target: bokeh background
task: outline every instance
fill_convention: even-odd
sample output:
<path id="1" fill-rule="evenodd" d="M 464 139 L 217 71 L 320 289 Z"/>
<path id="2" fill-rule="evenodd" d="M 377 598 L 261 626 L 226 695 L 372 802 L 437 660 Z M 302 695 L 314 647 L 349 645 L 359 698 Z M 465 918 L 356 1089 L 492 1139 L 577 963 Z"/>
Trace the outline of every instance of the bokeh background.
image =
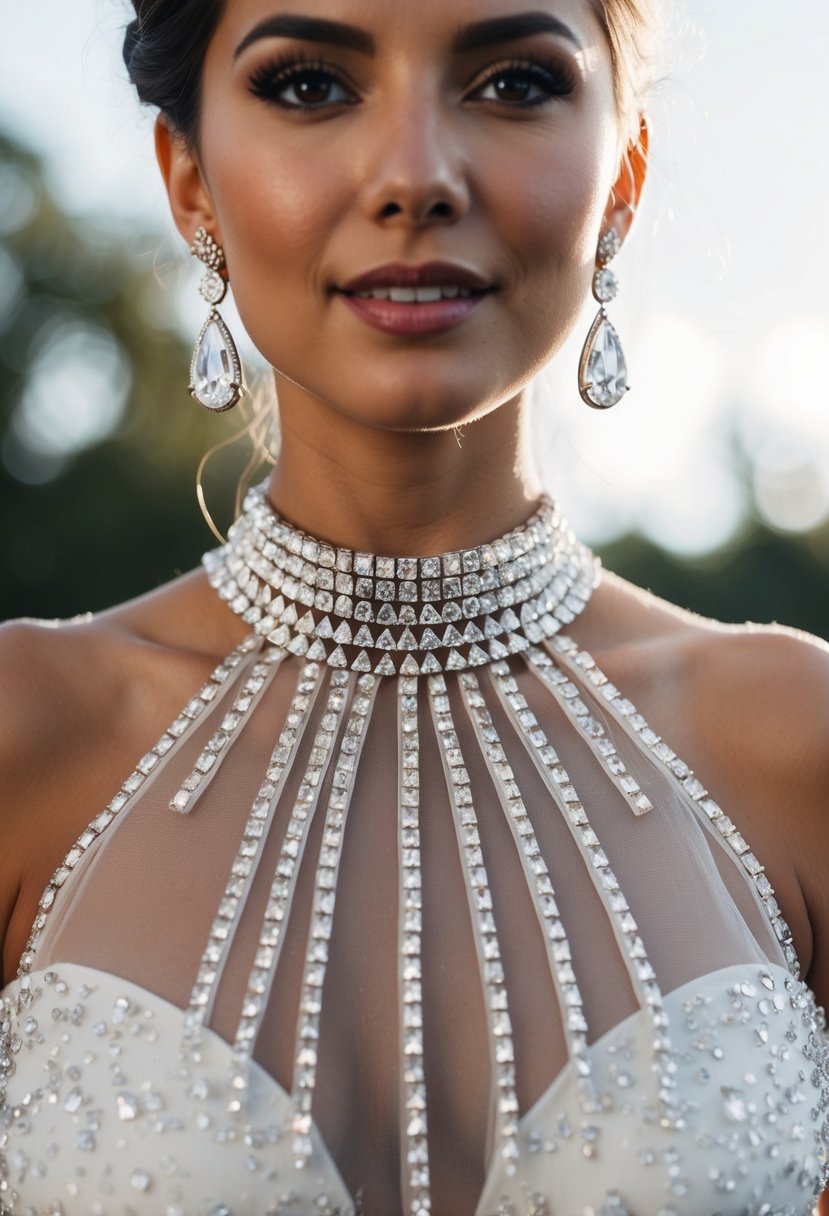
<path id="1" fill-rule="evenodd" d="M 684 606 L 727 620 L 781 621 L 829 638 L 829 79 L 829 4 L 802 0 L 687 0 L 671 8 L 671 40 L 665 71 L 650 97 L 654 142 L 651 182 L 631 240 L 617 262 L 622 292 L 611 313 L 627 349 L 634 389 L 615 411 L 594 414 L 580 402 L 575 387 L 577 358 L 592 312 L 536 387 L 536 446 L 549 485 L 579 533 L 596 546 L 608 566 Z M 186 393 L 189 350 L 203 318 L 195 268 L 172 229 L 152 155 L 152 117 L 134 101 L 119 56 L 124 0 L 40 0 L 27 6 L 4 0 L 0 69 L 0 615 L 64 616 L 95 609 L 149 589 L 195 564 L 212 539 L 195 502 L 194 481 L 200 456 L 240 426 L 233 417 L 202 414 Z M 207 468 L 204 492 L 221 527 L 231 521 L 235 483 L 248 458 L 244 443 L 222 450 Z M 232 307 L 222 311 L 238 333 Z M 253 369 L 256 354 L 242 341 Z"/>

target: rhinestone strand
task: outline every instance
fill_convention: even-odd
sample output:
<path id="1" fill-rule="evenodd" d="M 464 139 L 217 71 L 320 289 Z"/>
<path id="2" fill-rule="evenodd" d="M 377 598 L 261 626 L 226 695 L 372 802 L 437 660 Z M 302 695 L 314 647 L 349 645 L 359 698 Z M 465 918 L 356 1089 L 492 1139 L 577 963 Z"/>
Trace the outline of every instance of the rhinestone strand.
<path id="1" fill-rule="evenodd" d="M 572 965 L 572 954 L 557 904 L 551 878 L 537 841 L 527 810 L 477 679 L 473 673 L 464 673 L 459 678 L 465 705 L 475 728 L 478 740 L 513 835 L 529 889 L 543 933 L 550 967 L 562 1011 L 562 1022 L 585 1113 L 596 1112 L 596 1100 L 587 1045 L 588 1026 L 585 1015 L 583 1001 Z"/>
<path id="2" fill-rule="evenodd" d="M 351 705 L 334 771 L 316 872 L 313 909 L 303 976 L 292 1091 L 294 1163 L 298 1169 L 305 1165 L 312 1151 L 310 1135 L 312 1120 L 311 1112 L 316 1079 L 322 995 L 332 926 L 337 883 L 346 821 L 361 751 L 377 687 L 377 678 L 364 674 L 358 679 L 356 692 Z"/>
<path id="3" fill-rule="evenodd" d="M 604 767 L 613 783 L 629 803 L 635 816 L 642 817 L 653 810 L 653 805 L 635 777 L 631 774 L 601 722 L 591 712 L 581 697 L 579 689 L 565 672 L 558 668 L 547 652 L 533 647 L 527 654 L 528 667 L 537 675 L 585 738 L 600 763 Z"/>
<path id="4" fill-rule="evenodd" d="M 387 676 L 396 673 L 400 660 L 394 651 L 406 652 L 406 662 L 411 669 L 413 650 L 425 655 L 418 670 L 426 675 L 480 665 L 526 649 L 530 642 L 550 637 L 582 611 L 596 582 L 596 567 L 592 560 L 567 579 L 555 573 L 543 594 L 519 602 L 517 595 L 530 593 L 526 584 L 508 597 L 520 605 L 520 620 L 511 607 L 500 613 L 496 598 L 477 597 L 466 600 L 463 607 L 454 602 L 444 604 L 440 613 L 432 604 L 425 605 L 418 616 L 411 604 L 383 604 L 375 614 L 380 628 L 374 634 L 368 624 L 325 616 L 317 622 L 310 608 L 300 619 L 294 603 L 286 605 L 283 595 L 269 601 L 267 614 L 256 619 L 255 630 L 291 652 L 341 668 Z M 254 581 L 257 575 L 236 556 L 222 563 L 207 562 L 213 586 L 248 621 L 260 611 L 241 608 L 250 601 L 236 593 L 240 583 L 260 601 L 271 588 Z M 493 611 L 465 621 L 476 605 Z M 394 622 L 405 627 L 396 639 L 386 623 Z M 350 664 L 343 647 L 361 647 Z M 249 561 L 261 570 L 261 560 L 254 553 Z M 412 631 L 412 625 L 425 625 L 419 638 Z M 379 662 L 370 658 L 366 648 L 380 653 Z M 440 660 L 434 651 L 447 651 L 446 657 Z M 458 649 L 469 645 L 465 658 Z M 485 639 L 490 639 L 488 649 L 481 649 Z M 432 627 L 446 625 L 439 633 Z"/>
<path id="5" fill-rule="evenodd" d="M 244 512 L 232 527 L 227 546 L 203 556 L 210 582 L 233 610 L 273 644 L 336 668 L 380 675 L 437 674 L 444 670 L 462 670 L 518 653 L 556 633 L 582 611 L 597 583 L 598 560 L 563 524 L 554 505 L 546 499 L 528 523 L 489 545 L 422 558 L 381 557 L 326 545 L 293 528 L 275 514 L 261 485 L 248 494 Z"/>
<path id="6" fill-rule="evenodd" d="M 349 677 L 346 673 L 332 673 L 324 712 L 315 735 L 314 744 L 295 801 L 282 845 L 267 903 L 256 956 L 249 978 L 234 1041 L 231 1084 L 236 1091 L 243 1091 L 247 1085 L 248 1065 L 264 1014 L 282 943 L 281 931 L 291 904 L 312 818 L 318 802 L 320 787 L 345 710 Z M 231 1113 L 239 1113 L 242 1104 L 235 1099 L 230 1103 Z"/>
<path id="7" fill-rule="evenodd" d="M 249 636 L 217 666 L 205 684 L 167 728 L 153 748 L 139 760 L 136 767 L 104 809 L 90 824 L 76 841 L 50 880 L 39 903 L 38 913 L 19 965 L 18 976 L 22 977 L 32 972 L 37 943 L 60 890 L 86 851 L 120 814 L 156 769 L 161 760 L 177 750 L 221 692 L 234 672 L 247 656 L 261 649 L 262 643 L 257 637 Z"/>
<path id="8" fill-rule="evenodd" d="M 654 1066 L 657 1079 L 660 1121 L 664 1127 L 679 1129 L 685 1125 L 677 1110 L 674 1094 L 676 1066 L 668 1033 L 668 1021 L 659 987 L 630 907 L 568 774 L 520 690 L 506 663 L 493 665 L 492 672 L 503 703 L 527 743 L 527 749 L 557 803 L 563 810 L 566 822 L 590 865 L 590 874 L 606 908 L 630 976 L 633 988 L 653 1027 Z"/>
<path id="9" fill-rule="evenodd" d="M 219 769 L 221 761 L 229 751 L 234 741 L 238 738 L 247 719 L 259 701 L 285 655 L 284 651 L 272 647 L 267 650 L 253 667 L 242 688 L 224 717 L 219 728 L 211 737 L 197 759 L 193 769 L 169 803 L 169 808 L 182 814 L 188 814 L 193 811 L 198 800 L 207 788 Z"/>
<path id="10" fill-rule="evenodd" d="M 399 916 L 400 934 L 401 1056 L 403 1063 L 403 1095 L 405 1148 L 401 1155 L 404 1197 L 411 1216 L 428 1216 L 431 1206 L 427 1127 L 427 1109 L 424 1062 L 421 953 L 422 913 L 422 886 L 420 840 L 420 752 L 418 718 L 418 678 L 402 676 L 399 681 L 398 694 L 399 779 L 399 841 L 400 901 Z"/>
<path id="11" fill-rule="evenodd" d="M 518 1132 L 518 1105 L 515 1084 L 514 1049 L 504 972 L 493 913 L 491 893 L 482 854 L 477 820 L 468 776 L 453 719 L 443 676 L 432 676 L 428 682 L 432 718 L 439 741 L 452 804 L 454 824 L 462 860 L 473 931 L 481 969 L 494 1070 L 496 1113 L 501 1158 L 507 1175 L 515 1175 L 519 1155 Z"/>
<path id="12" fill-rule="evenodd" d="M 731 819 L 724 813 L 692 770 L 650 727 L 645 719 L 609 680 L 589 653 L 581 649 L 568 637 L 554 643 L 556 652 L 563 664 L 583 672 L 621 725 L 651 752 L 679 786 L 701 809 L 707 819 L 723 838 L 752 881 L 783 951 L 787 965 L 796 980 L 800 975 L 800 968 L 790 929 L 785 921 L 763 867 Z"/>
<path id="13" fill-rule="evenodd" d="M 212 925 L 193 988 L 185 1020 L 186 1042 L 190 1056 L 198 1050 L 199 1029 L 209 1021 L 217 987 L 231 944 L 233 931 L 243 900 L 249 889 L 284 781 L 303 735 L 320 687 L 320 666 L 307 663 L 303 668 L 279 738 L 270 758 L 265 777 L 252 806 L 217 914 Z"/>
<path id="14" fill-rule="evenodd" d="M 255 550 L 264 554 L 273 566 L 281 570 L 281 581 L 291 575 L 297 584 L 291 583 L 283 594 L 296 601 L 345 618 L 355 613 L 354 601 L 416 603 L 457 600 L 491 590 L 508 590 L 538 567 L 546 565 L 553 552 L 571 544 L 554 503 L 545 498 L 530 520 L 493 543 L 431 557 L 386 557 L 325 545 L 292 526 L 278 516 L 267 500 L 265 484 L 250 491 L 242 518 L 250 532 L 260 534 Z M 332 592 L 345 596 L 338 606 Z M 308 590 L 302 593 L 298 583 L 304 583 Z"/>

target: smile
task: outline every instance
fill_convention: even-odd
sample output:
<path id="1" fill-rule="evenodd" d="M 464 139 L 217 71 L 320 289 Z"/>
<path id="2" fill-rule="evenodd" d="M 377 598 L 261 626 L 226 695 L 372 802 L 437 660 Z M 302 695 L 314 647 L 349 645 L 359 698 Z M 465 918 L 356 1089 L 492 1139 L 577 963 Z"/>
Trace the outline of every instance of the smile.
<path id="1" fill-rule="evenodd" d="M 476 291 L 455 285 L 439 286 L 431 287 L 380 287 L 353 293 L 339 291 L 335 293 L 357 317 L 374 328 L 391 335 L 411 337 L 423 337 L 442 333 L 454 328 L 472 316 L 491 293 L 491 289 Z"/>
<path id="2" fill-rule="evenodd" d="M 468 298 L 477 294 L 483 294 L 482 290 L 477 292 L 454 284 L 443 286 L 405 287 L 401 286 L 379 287 L 369 290 L 352 293 L 359 298 L 391 300 L 398 303 L 412 303 L 423 304 L 432 303 L 442 299 Z"/>

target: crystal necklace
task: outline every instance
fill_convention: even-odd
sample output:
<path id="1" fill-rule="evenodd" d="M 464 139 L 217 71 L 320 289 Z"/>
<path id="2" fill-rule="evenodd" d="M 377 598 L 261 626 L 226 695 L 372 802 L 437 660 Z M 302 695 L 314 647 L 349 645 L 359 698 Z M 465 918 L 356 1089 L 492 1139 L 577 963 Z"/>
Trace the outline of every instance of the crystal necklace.
<path id="1" fill-rule="evenodd" d="M 269 503 L 264 483 L 248 492 L 242 513 L 230 530 L 228 543 L 203 558 L 212 585 L 236 613 L 272 644 L 331 667 L 384 676 L 429 674 L 464 670 L 507 658 L 553 636 L 583 611 L 598 580 L 600 561 L 566 526 L 556 505 L 546 496 L 528 522 L 487 544 L 428 557 L 390 557 L 355 551 L 321 542 L 284 521 Z"/>

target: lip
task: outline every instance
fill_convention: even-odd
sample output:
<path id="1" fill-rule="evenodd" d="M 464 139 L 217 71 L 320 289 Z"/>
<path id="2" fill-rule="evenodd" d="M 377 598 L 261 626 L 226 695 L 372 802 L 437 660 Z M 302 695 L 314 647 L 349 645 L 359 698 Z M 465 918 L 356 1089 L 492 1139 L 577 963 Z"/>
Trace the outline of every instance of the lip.
<path id="1" fill-rule="evenodd" d="M 442 333 L 460 324 L 478 310 L 485 297 L 498 289 L 469 267 L 446 261 L 432 261 L 424 264 L 388 263 L 356 276 L 336 288 L 335 292 L 354 313 L 373 327 L 383 332 L 400 336 L 425 336 Z M 380 288 L 409 287 L 454 287 L 473 294 L 423 303 L 394 301 L 387 299 L 376 299 L 356 294 Z"/>
<path id="2" fill-rule="evenodd" d="M 472 315 L 491 294 L 485 291 L 474 295 L 425 303 L 405 303 L 337 292 L 339 298 L 361 319 L 376 329 L 388 334 L 413 337 L 438 334 L 456 327 Z"/>
<path id="3" fill-rule="evenodd" d="M 494 285 L 469 268 L 450 262 L 433 261 L 417 265 L 398 263 L 390 263 L 377 267 L 338 286 L 336 290 L 342 293 L 351 293 L 385 287 L 403 287 L 456 286 L 477 292 L 494 289 Z"/>

